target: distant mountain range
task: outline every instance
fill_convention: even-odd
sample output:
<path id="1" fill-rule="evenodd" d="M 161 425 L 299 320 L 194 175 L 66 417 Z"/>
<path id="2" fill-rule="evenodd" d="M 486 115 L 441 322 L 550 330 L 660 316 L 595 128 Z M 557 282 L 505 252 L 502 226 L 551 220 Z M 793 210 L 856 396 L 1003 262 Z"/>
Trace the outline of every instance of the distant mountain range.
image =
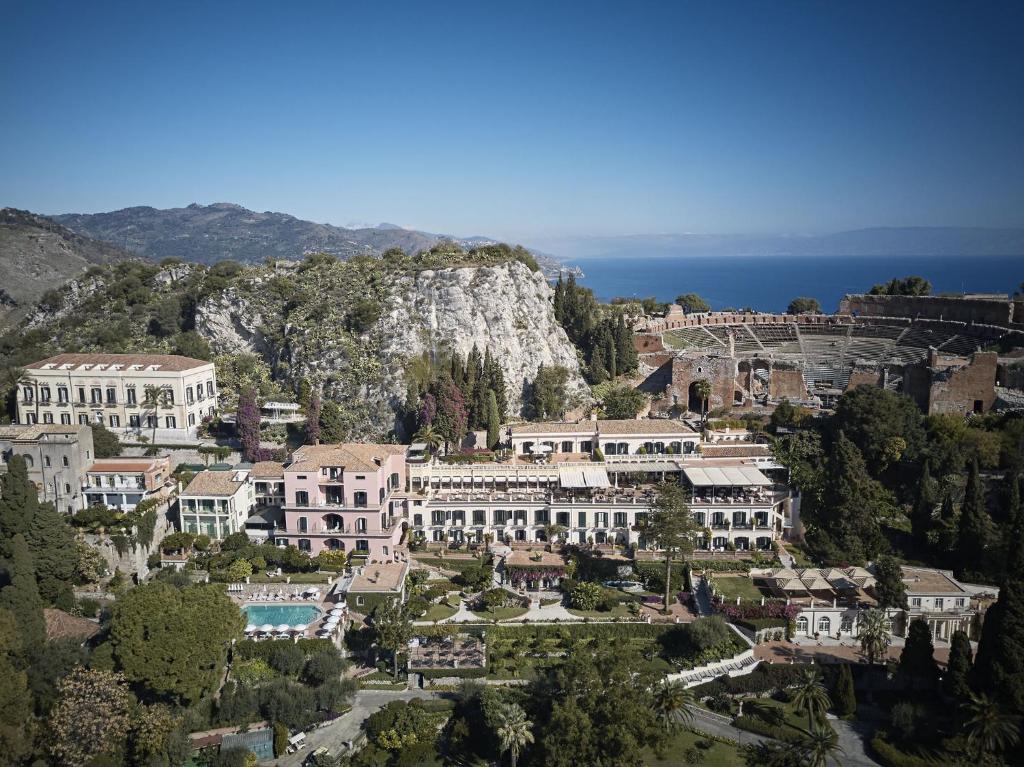
<path id="1" fill-rule="evenodd" d="M 537 245 L 565 259 L 589 257 L 670 256 L 757 256 L 786 255 L 841 256 L 1009 256 L 1024 255 L 1024 229 L 1002 229 L 967 227 L 891 227 L 861 229 L 816 236 L 786 235 L 770 236 L 696 234 L 633 235 L 560 238 L 537 241 Z"/>
<path id="2" fill-rule="evenodd" d="M 59 287 L 93 265 L 134 258 L 132 254 L 120 248 L 79 235 L 47 218 L 25 211 L 9 208 L 0 209 L 0 326 L 14 323 L 39 301 L 46 290 Z"/>
<path id="3" fill-rule="evenodd" d="M 158 209 L 150 207 L 134 207 L 106 213 L 56 215 L 51 218 L 75 232 L 112 244 L 131 252 L 154 259 L 173 257 L 188 261 L 207 263 L 230 259 L 245 263 L 257 263 L 267 258 L 296 259 L 311 252 L 326 252 L 342 258 L 378 254 L 392 247 L 399 247 L 409 254 L 429 248 L 443 240 L 453 240 L 466 247 L 493 243 L 497 241 L 481 237 L 465 238 L 406 229 L 390 224 L 351 229 L 303 220 L 287 214 L 274 212 L 255 212 L 231 203 L 217 203 L 205 206 L 194 203 L 184 208 Z"/>

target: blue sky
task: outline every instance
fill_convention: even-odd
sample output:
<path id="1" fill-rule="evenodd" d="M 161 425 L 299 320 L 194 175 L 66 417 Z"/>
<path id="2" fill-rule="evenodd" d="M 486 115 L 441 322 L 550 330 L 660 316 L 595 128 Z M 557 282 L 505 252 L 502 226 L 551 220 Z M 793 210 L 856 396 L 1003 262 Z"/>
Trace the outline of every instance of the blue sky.
<path id="1" fill-rule="evenodd" d="M 164 207 L 224 201 L 336 224 L 385 221 L 435 231 L 527 241 L 567 235 L 672 232 L 747 233 L 818 233 L 876 225 L 1024 226 L 1024 2 L 482 3 L 366 2 L 220 3 L 6 2 L 0 26 L 0 203 L 47 213 L 101 211 L 142 204 Z"/>

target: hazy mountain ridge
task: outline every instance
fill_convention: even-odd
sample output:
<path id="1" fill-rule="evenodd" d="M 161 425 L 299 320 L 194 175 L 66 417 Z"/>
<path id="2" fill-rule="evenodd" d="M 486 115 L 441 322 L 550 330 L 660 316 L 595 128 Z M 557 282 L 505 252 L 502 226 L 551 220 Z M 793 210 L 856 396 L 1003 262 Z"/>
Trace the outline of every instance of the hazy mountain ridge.
<path id="1" fill-rule="evenodd" d="M 0 212 L 0 324 L 14 322 L 29 311 L 40 299 L 47 290 L 59 287 L 77 276 L 90 266 L 134 258 L 132 254 L 118 247 L 83 236 L 49 219 L 27 211 L 4 207 Z"/>
<path id="2" fill-rule="evenodd" d="M 276 212 L 255 212 L 233 203 L 216 203 L 204 206 L 195 203 L 183 208 L 160 209 L 144 206 L 97 214 L 65 214 L 53 216 L 54 220 L 81 234 L 110 243 L 137 254 L 159 260 L 170 257 L 207 264 L 226 259 L 258 264 L 268 258 L 295 259 L 312 252 L 325 252 L 342 258 L 378 254 L 397 246 L 410 255 L 429 248 L 444 240 L 453 240 L 466 248 L 498 242 L 490 238 L 476 237 L 463 238 L 408 229 L 385 223 L 375 227 L 347 228 L 303 220 L 289 214 Z M 537 253 L 547 273 L 557 273 L 557 261 Z"/>

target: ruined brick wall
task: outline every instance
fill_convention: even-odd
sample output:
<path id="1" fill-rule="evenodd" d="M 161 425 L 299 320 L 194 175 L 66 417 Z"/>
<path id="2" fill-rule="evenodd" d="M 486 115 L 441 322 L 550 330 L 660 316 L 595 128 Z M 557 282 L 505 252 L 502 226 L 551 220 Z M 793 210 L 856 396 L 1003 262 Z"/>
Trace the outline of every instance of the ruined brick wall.
<path id="1" fill-rule="evenodd" d="M 1009 300 L 988 300 L 984 299 L 928 296 L 877 296 L 858 294 L 845 296 L 840 303 L 840 314 L 854 314 L 864 317 L 906 317 L 1008 326 L 1011 321 L 1011 304 Z"/>
<path id="2" fill-rule="evenodd" d="M 708 402 L 708 411 L 732 405 L 734 401 L 735 383 L 737 375 L 737 361 L 728 357 L 703 355 L 690 357 L 676 357 L 671 360 L 667 386 L 664 390 L 666 395 L 657 403 L 656 410 L 665 411 L 675 405 L 697 412 L 701 411 L 699 401 L 692 396 L 691 385 L 699 380 L 708 380 L 713 390 Z"/>
<path id="3" fill-rule="evenodd" d="M 790 365 L 775 363 L 772 367 L 769 380 L 769 396 L 775 400 L 786 399 L 794 400 L 805 399 L 807 395 L 806 385 L 801 370 L 795 365 Z"/>
<path id="4" fill-rule="evenodd" d="M 997 384 L 1000 386 L 1013 389 L 1024 390 L 1024 359 L 1006 363 L 999 363 L 997 367 Z"/>
<path id="5" fill-rule="evenodd" d="M 998 358 L 996 352 L 980 352 L 973 355 L 968 364 L 937 370 L 932 369 L 927 413 L 947 413 L 988 412 L 995 400 L 995 386 Z"/>
<path id="6" fill-rule="evenodd" d="M 850 379 L 847 386 L 847 390 L 853 390 L 859 386 L 864 385 L 880 388 L 883 386 L 884 379 L 882 370 L 876 367 L 858 366 L 851 371 Z"/>
<path id="7" fill-rule="evenodd" d="M 635 350 L 640 354 L 666 351 L 660 334 L 645 334 L 635 334 L 633 338 Z"/>

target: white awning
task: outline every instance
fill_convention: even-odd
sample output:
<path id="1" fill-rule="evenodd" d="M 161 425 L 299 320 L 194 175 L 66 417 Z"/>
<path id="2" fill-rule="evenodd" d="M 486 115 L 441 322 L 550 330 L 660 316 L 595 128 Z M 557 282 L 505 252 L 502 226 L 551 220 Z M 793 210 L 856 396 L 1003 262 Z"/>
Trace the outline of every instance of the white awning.
<path id="1" fill-rule="evenodd" d="M 558 479 L 562 487 L 569 488 L 604 488 L 609 487 L 610 483 L 607 472 L 603 467 L 559 467 Z"/>
<path id="2" fill-rule="evenodd" d="M 714 486 L 719 487 L 746 486 L 765 486 L 773 484 L 760 470 L 752 466 L 738 466 L 736 467 L 708 467 L 704 468 L 688 467 L 684 469 L 684 473 L 691 485 L 698 487 Z"/>

